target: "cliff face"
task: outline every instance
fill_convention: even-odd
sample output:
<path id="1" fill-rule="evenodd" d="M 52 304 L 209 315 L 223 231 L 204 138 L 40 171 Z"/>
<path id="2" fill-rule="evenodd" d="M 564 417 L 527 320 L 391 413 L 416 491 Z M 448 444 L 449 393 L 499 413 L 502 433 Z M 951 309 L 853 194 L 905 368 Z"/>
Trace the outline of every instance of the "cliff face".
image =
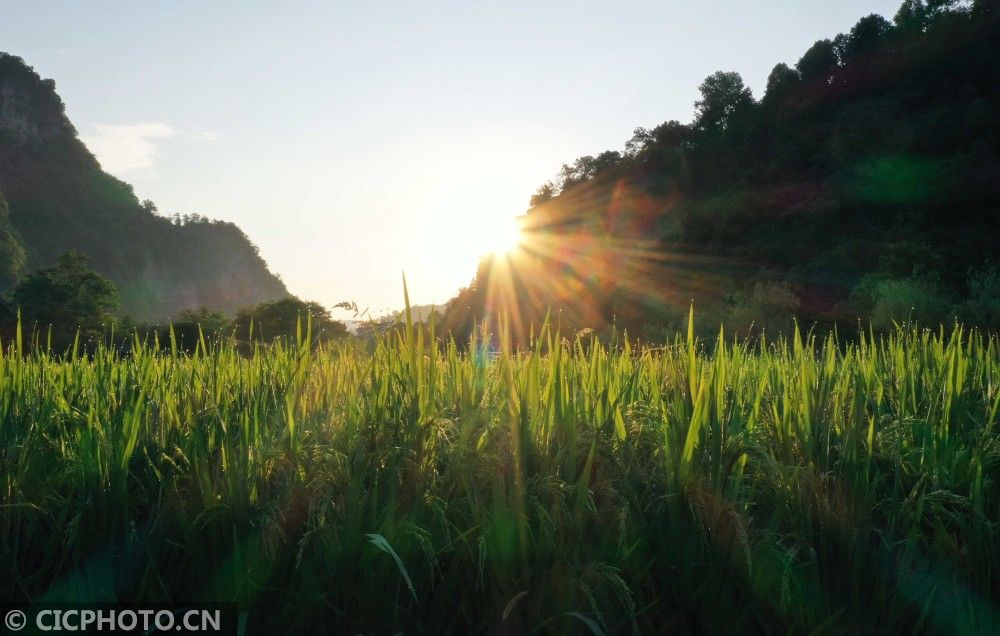
<path id="1" fill-rule="evenodd" d="M 12 85 L 0 86 L 0 130 L 10 133 L 18 137 L 32 137 L 37 136 L 37 124 L 30 116 L 30 98 L 27 92 L 17 86 Z"/>
<path id="2" fill-rule="evenodd" d="M 21 140 L 30 140 L 50 139 L 59 135 L 75 135 L 75 130 L 65 116 L 63 103 L 55 92 L 55 83 L 51 80 L 43 80 L 18 57 L 0 53 L 0 133 Z"/>
<path id="3" fill-rule="evenodd" d="M 123 312 L 139 320 L 158 321 L 175 316 L 184 309 L 204 306 L 232 314 L 242 307 L 288 296 L 284 283 L 270 272 L 254 246 L 236 225 L 202 219 L 177 224 L 141 206 L 131 186 L 102 171 L 97 161 L 78 138 L 51 80 L 43 80 L 19 58 L 0 52 L 0 192 L 9 207 L 9 227 L 0 228 L 20 249 L 0 250 L 0 260 L 20 256 L 21 262 L 0 262 L 0 284 L 6 292 L 16 283 L 17 273 L 45 266 L 71 248 L 86 253 L 95 268 L 116 283 L 122 295 Z"/>

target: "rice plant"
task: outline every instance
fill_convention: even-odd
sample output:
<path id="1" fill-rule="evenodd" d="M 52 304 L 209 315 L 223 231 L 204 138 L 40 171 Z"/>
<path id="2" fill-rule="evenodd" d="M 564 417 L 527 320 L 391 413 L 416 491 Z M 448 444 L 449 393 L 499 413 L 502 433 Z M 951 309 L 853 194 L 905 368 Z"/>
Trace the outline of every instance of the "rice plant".
<path id="1" fill-rule="evenodd" d="M 0 588 L 3 600 L 187 601 L 236 600 L 249 633 L 324 631 L 344 633 L 985 633 L 1000 629 L 1000 544 L 996 535 L 1000 494 L 1000 344 L 995 337 L 955 328 L 931 331 L 910 327 L 849 342 L 799 332 L 773 342 L 696 339 L 694 329 L 656 347 L 624 338 L 610 345 L 589 334 L 562 334 L 544 324 L 525 348 L 514 349 L 503 321 L 462 343 L 409 322 L 375 341 L 311 344 L 306 323 L 297 340 L 241 351 L 231 342 L 200 341 L 193 354 L 136 339 L 125 355 L 107 347 L 59 354 L 11 342 L 0 361 Z"/>

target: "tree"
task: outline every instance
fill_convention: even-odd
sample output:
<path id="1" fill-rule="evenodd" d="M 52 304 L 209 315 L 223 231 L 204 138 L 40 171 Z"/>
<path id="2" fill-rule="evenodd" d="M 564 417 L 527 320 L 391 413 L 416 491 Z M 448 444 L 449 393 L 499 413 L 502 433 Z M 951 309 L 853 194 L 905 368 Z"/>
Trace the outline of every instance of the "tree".
<path id="1" fill-rule="evenodd" d="M 821 78 L 825 81 L 829 81 L 833 71 L 837 66 L 839 61 L 833 41 L 826 39 L 817 42 L 803 54 L 796 66 L 803 80 Z"/>
<path id="2" fill-rule="evenodd" d="M 305 333 L 307 320 L 311 320 L 312 334 L 315 341 L 324 341 L 344 336 L 348 331 L 343 323 L 332 319 L 328 310 L 316 302 L 304 301 L 294 297 L 289 297 L 284 299 L 266 303 L 239 311 L 233 323 L 233 327 L 236 337 L 241 340 L 266 342 L 283 339 L 294 342 L 299 328 Z"/>
<path id="3" fill-rule="evenodd" d="M 702 131 L 724 132 L 736 115 L 754 104 L 751 90 L 745 86 L 740 73 L 719 71 L 711 75 L 700 85 L 701 99 L 695 103 L 696 113 L 695 126 Z"/>
<path id="4" fill-rule="evenodd" d="M 898 29 L 905 31 L 921 31 L 926 27 L 928 16 L 928 12 L 926 4 L 921 0 L 905 0 L 897 12 L 894 18 L 894 22 Z"/>
<path id="5" fill-rule="evenodd" d="M 654 137 L 651 131 L 642 127 L 638 127 L 633 130 L 633 135 L 626 143 L 624 156 L 630 159 L 632 159 L 646 151 L 654 142 Z"/>
<path id="6" fill-rule="evenodd" d="M 622 157 L 620 152 L 608 150 L 598 154 L 594 159 L 591 165 L 590 178 L 611 170 L 617 167 L 620 164 Z"/>
<path id="7" fill-rule="evenodd" d="M 841 63 L 846 63 L 851 60 L 857 59 L 877 48 L 892 31 L 894 26 L 881 16 L 876 14 L 872 14 L 859 20 L 844 41 L 841 56 Z"/>
<path id="8" fill-rule="evenodd" d="M 560 191 L 565 191 L 575 185 L 584 181 L 589 178 L 589 174 L 590 166 L 594 160 L 593 156 L 588 155 L 577 158 L 572 164 L 563 164 L 557 177 Z"/>
<path id="9" fill-rule="evenodd" d="M 224 313 L 201 307 L 200 308 L 183 310 L 176 319 L 166 324 L 152 325 L 139 328 L 139 333 L 151 342 L 154 337 L 162 349 L 167 351 L 175 349 L 193 354 L 200 342 L 213 343 L 229 335 L 231 322 Z M 122 333 L 130 337 L 131 331 L 123 328 Z"/>
<path id="10" fill-rule="evenodd" d="M 529 208 L 532 209 L 550 201 L 558 194 L 558 188 L 550 181 L 539 187 L 535 194 L 531 196 L 529 203 Z"/>
<path id="11" fill-rule="evenodd" d="M 619 165 L 623 156 L 617 151 L 604 151 L 595 157 L 590 155 L 579 157 L 572 165 L 568 164 L 563 165 L 557 178 L 560 184 L 560 191 L 565 191 L 573 186 L 587 181 Z"/>
<path id="12" fill-rule="evenodd" d="M 691 132 L 691 128 L 687 125 L 683 124 L 676 120 L 670 120 L 654 128 L 651 132 L 653 142 L 657 145 L 672 147 L 682 146 L 690 140 Z"/>
<path id="13" fill-rule="evenodd" d="M 762 331 L 772 337 L 776 334 L 789 333 L 794 325 L 794 321 L 801 308 L 801 302 L 794 288 L 788 282 L 762 281 L 756 283 L 748 293 L 737 294 L 734 299 L 734 304 L 726 321 L 726 326 L 741 336 L 749 335 L 755 327 L 758 332 Z"/>
<path id="14" fill-rule="evenodd" d="M 763 100 L 766 103 L 772 103 L 780 99 L 787 94 L 788 90 L 799 82 L 800 76 L 798 72 L 792 69 L 786 63 L 778 63 L 772 70 L 768 78 L 765 93 Z"/>
<path id="15" fill-rule="evenodd" d="M 91 268 L 86 257 L 76 250 L 62 254 L 53 266 L 35 271 L 27 276 L 13 291 L 14 305 L 21 310 L 23 318 L 42 327 L 51 326 L 54 340 L 60 346 L 68 344 L 78 327 L 85 337 L 99 336 L 105 328 L 113 323 L 119 306 L 118 290 L 111 281 Z"/>
<path id="16" fill-rule="evenodd" d="M 867 316 L 876 329 L 891 329 L 895 324 L 913 321 L 926 325 L 939 324 L 947 319 L 952 308 L 937 282 L 932 277 L 921 275 L 914 275 L 907 278 L 895 278 L 885 274 L 876 273 L 865 276 L 852 292 L 852 300 L 856 308 L 861 310 L 861 316 Z"/>
<path id="17" fill-rule="evenodd" d="M 188 324 L 195 325 L 200 328 L 202 332 L 216 334 L 223 331 L 229 326 L 230 322 L 224 313 L 211 310 L 203 306 L 196 310 L 190 309 L 186 309 L 180 313 L 177 324 Z"/>

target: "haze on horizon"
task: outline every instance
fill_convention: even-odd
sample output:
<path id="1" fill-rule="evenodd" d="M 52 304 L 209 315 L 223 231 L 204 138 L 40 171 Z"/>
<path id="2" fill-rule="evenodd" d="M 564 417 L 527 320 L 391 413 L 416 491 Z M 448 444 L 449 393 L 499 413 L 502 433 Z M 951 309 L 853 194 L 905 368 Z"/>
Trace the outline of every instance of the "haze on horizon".
<path id="1" fill-rule="evenodd" d="M 299 5 L 293 10 L 259 3 L 167 3 L 152 5 L 0 2 L 0 49 L 22 57 L 44 77 L 53 79 L 81 136 L 108 171 L 134 185 L 138 196 L 154 200 L 162 214 L 193 213 L 237 222 L 296 296 L 330 305 L 349 299 L 378 315 L 402 305 L 400 271 L 406 271 L 413 303 L 444 303 L 471 280 L 478 259 L 524 210 L 533 191 L 575 157 L 621 147 L 636 126 L 653 126 L 668 119 L 690 120 L 700 81 L 716 70 L 738 70 L 759 99 L 767 75 L 777 60 L 792 64 L 815 41 L 849 29 L 860 16 L 873 12 L 892 17 L 899 0 L 802 1 L 792 8 L 776 0 L 732 2 L 551 3 L 469 7 L 461 3 L 401 7 L 386 3 Z"/>

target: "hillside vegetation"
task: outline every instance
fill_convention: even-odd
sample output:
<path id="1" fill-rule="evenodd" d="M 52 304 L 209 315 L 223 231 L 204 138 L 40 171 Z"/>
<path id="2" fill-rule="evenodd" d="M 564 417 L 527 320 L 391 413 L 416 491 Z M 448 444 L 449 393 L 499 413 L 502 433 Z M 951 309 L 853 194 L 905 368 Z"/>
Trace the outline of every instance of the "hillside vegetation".
<path id="1" fill-rule="evenodd" d="M 100 165 L 78 138 L 51 80 L 43 80 L 18 57 L 0 53 L 0 292 L 9 292 L 27 272 L 53 264 L 61 254 L 74 250 L 85 254 L 95 269 L 106 276 L 118 287 L 123 312 L 140 321 L 161 321 L 178 316 L 182 310 L 206 307 L 233 315 L 241 308 L 288 296 L 284 284 L 268 270 L 257 249 L 236 225 L 192 215 L 170 219 L 159 215 L 151 202 L 140 202 L 129 185 L 102 171 Z"/>
<path id="2" fill-rule="evenodd" d="M 775 65 L 763 96 L 756 100 L 737 73 L 720 71 L 704 80 L 692 122 L 669 121 L 651 129 L 639 128 L 621 151 L 608 151 L 564 165 L 557 178 L 539 189 L 524 220 L 524 247 L 509 259 L 485 259 L 472 285 L 451 301 L 448 324 L 464 334 L 505 306 L 536 327 L 552 307 L 564 325 L 601 330 L 612 322 L 653 338 L 683 326 L 683 317 L 692 298 L 710 326 L 722 320 L 744 334 L 753 326 L 788 332 L 792 318 L 851 331 L 860 321 L 891 330 L 893 322 L 916 319 L 932 324 L 954 318 L 989 328 L 1000 327 L 1000 17 L 995 1 L 962 2 L 907 0 L 891 22 L 875 14 L 861 19 L 848 33 L 815 43 L 794 65 Z"/>

